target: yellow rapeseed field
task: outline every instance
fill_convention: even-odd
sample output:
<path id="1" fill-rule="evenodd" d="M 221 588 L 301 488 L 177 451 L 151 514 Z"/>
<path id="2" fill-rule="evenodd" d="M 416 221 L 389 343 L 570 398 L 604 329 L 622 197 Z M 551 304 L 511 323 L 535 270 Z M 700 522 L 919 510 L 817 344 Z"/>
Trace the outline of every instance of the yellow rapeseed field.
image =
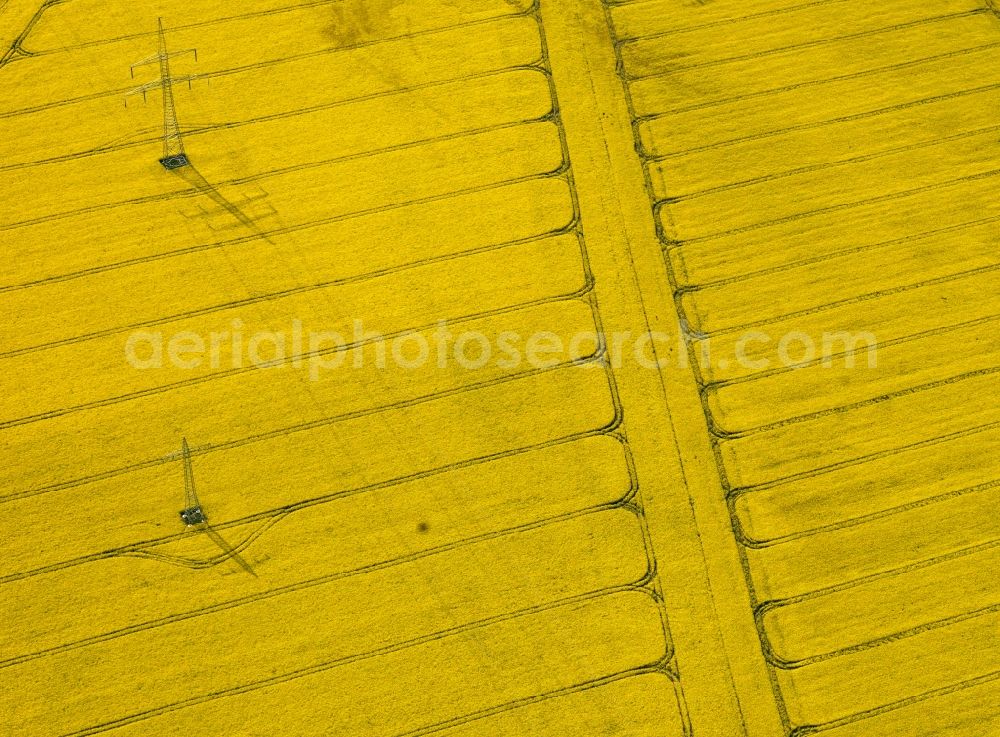
<path id="1" fill-rule="evenodd" d="M 0 0 L 0 733 L 0 737 L 775 737 L 1000 737 L 1000 199 L 1000 18 L 989 0 L 273 0 Z"/>

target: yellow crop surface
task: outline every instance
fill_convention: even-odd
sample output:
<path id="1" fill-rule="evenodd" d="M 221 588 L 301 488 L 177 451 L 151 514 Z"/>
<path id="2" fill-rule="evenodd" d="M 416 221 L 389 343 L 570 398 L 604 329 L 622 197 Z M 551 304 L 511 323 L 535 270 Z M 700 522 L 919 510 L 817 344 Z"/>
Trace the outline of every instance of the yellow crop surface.
<path id="1" fill-rule="evenodd" d="M 627 0 L 183 0 L 0 0 L 0 582 L 0 737 L 422 737 L 1000 737 L 1000 208 L 1000 19 L 988 0 Z"/>

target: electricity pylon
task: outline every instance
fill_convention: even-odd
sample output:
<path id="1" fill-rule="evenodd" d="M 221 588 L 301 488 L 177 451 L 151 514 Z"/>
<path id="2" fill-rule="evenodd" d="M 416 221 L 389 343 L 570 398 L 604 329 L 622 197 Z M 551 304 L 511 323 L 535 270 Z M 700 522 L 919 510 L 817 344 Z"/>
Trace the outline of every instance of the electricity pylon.
<path id="1" fill-rule="evenodd" d="M 198 499 L 195 487 L 192 461 L 189 447 L 185 437 L 182 441 L 182 460 L 184 473 L 185 491 L 185 508 L 179 513 L 186 526 L 193 527 L 207 522 L 207 518 Z"/>
<path id="2" fill-rule="evenodd" d="M 179 126 L 173 92 L 174 81 L 188 81 L 189 88 L 193 77 L 188 75 L 177 78 L 171 76 L 170 59 L 177 56 L 192 55 L 197 62 L 197 49 L 189 49 L 171 52 L 167 50 L 165 34 L 162 23 L 162 19 L 158 19 L 158 53 L 131 65 L 130 74 L 134 80 L 136 68 L 152 64 L 158 64 L 160 73 L 159 79 L 131 90 L 128 95 L 142 94 L 145 101 L 148 90 L 159 88 L 162 94 L 163 110 L 163 156 L 159 161 L 167 170 L 174 170 L 191 164 L 185 152 Z"/>
<path id="3" fill-rule="evenodd" d="M 135 68 L 155 64 L 159 67 L 159 79 L 130 90 L 125 97 L 142 93 L 144 101 L 148 91 L 156 89 L 161 90 L 163 107 L 163 154 L 159 161 L 162 166 L 186 181 L 189 185 L 209 198 L 242 225 L 269 243 L 273 242 L 241 208 L 229 200 L 199 172 L 190 160 L 185 151 L 174 99 L 173 88 L 175 82 L 187 81 L 189 88 L 194 77 L 189 75 L 177 77 L 171 75 L 170 58 L 191 54 L 197 62 L 197 49 L 189 49 L 168 52 L 162 19 L 158 19 L 158 53 L 132 64 L 129 72 L 134 79 Z"/>
<path id="4" fill-rule="evenodd" d="M 180 512 L 180 516 L 185 525 L 189 528 L 205 532 L 208 536 L 222 551 L 226 559 L 232 559 L 251 575 L 257 577 L 256 573 L 246 560 L 211 526 L 198 498 L 195 486 L 193 465 L 189 446 L 185 437 L 182 441 L 182 448 L 181 455 L 184 473 L 185 499 L 185 508 Z"/>

